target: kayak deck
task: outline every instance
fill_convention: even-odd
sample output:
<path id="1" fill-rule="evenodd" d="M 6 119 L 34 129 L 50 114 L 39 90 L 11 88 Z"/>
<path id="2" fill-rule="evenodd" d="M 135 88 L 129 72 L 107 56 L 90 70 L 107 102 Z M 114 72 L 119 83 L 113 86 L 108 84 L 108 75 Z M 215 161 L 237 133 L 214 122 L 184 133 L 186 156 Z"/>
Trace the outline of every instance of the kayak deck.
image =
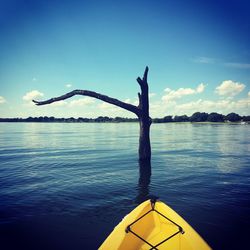
<path id="1" fill-rule="evenodd" d="M 160 249 L 177 249 L 194 250 L 192 249 L 206 250 L 211 249 L 207 244 L 191 226 L 172 209 L 162 202 L 154 200 L 148 200 L 138 206 L 122 220 L 104 242 L 99 249 L 102 250 L 113 250 L 117 249 L 122 250 L 137 250 Z"/>

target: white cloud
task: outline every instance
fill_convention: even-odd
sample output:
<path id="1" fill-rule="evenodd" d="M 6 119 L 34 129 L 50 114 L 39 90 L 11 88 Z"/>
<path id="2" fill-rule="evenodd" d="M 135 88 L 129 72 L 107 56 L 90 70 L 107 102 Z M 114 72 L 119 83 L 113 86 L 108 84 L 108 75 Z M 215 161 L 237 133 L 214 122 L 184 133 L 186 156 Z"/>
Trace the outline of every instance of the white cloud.
<path id="1" fill-rule="evenodd" d="M 103 116 L 107 116 L 112 117 L 120 116 L 124 117 L 131 116 L 130 112 L 126 111 L 125 110 L 114 105 L 110 104 L 106 102 L 103 102 L 98 105 L 98 110 L 99 115 Z M 129 115 L 126 114 L 129 113 Z"/>
<path id="2" fill-rule="evenodd" d="M 133 104 L 133 105 L 138 106 L 139 104 L 139 100 L 138 99 L 134 101 Z"/>
<path id="3" fill-rule="evenodd" d="M 95 102 L 93 98 L 87 97 L 85 97 L 80 99 L 74 100 L 72 100 L 69 104 L 70 107 L 84 106 L 92 104 Z"/>
<path id="4" fill-rule="evenodd" d="M 232 97 L 240 93 L 245 87 L 245 85 L 241 83 L 232 81 L 233 80 L 224 80 L 218 87 L 217 86 L 215 91 L 218 95 Z"/>
<path id="5" fill-rule="evenodd" d="M 102 102 L 102 103 L 98 105 L 99 108 L 104 110 L 109 109 L 113 109 L 115 106 L 106 102 Z"/>
<path id="6" fill-rule="evenodd" d="M 214 112 L 225 114 L 227 114 L 231 112 L 236 112 L 236 113 L 248 115 L 249 114 L 250 102 L 250 98 L 248 97 L 249 98 L 245 98 L 238 100 L 235 101 L 231 99 L 215 100 L 216 101 L 208 100 L 203 100 L 201 99 L 181 104 L 178 104 L 174 102 L 168 103 L 167 107 L 163 105 L 158 107 L 158 112 L 155 111 L 154 113 L 161 113 L 161 109 L 165 109 L 165 114 L 163 115 L 169 114 L 180 115 L 182 114 L 191 115 L 195 112 L 205 112 L 209 113 Z M 154 117 L 158 117 L 160 116 L 154 115 Z"/>
<path id="7" fill-rule="evenodd" d="M 37 98 L 44 96 L 45 95 L 37 90 L 33 90 L 29 92 L 28 92 L 23 96 L 23 100 L 28 101 L 30 101 Z"/>
<path id="8" fill-rule="evenodd" d="M 73 85 L 69 83 L 65 85 L 67 88 L 71 88 L 72 86 Z"/>
<path id="9" fill-rule="evenodd" d="M 124 101 L 124 102 L 130 104 L 131 104 L 131 98 L 130 100 L 129 98 Z"/>
<path id="10" fill-rule="evenodd" d="M 197 94 L 198 93 L 202 93 L 205 89 L 205 86 L 207 86 L 203 83 L 201 83 L 201 85 L 200 83 L 196 89 Z"/>
<path id="11" fill-rule="evenodd" d="M 166 93 L 167 94 L 162 97 L 162 100 L 167 102 L 182 98 L 184 96 L 195 94 L 201 93 L 203 92 L 205 88 L 205 84 L 203 83 L 202 83 L 198 85 L 196 89 L 186 88 L 180 88 L 177 90 L 172 90 L 169 88 L 167 88 L 164 90 Z"/>
<path id="12" fill-rule="evenodd" d="M 250 69 L 250 63 L 232 62 L 223 62 L 223 60 L 219 60 L 214 58 L 206 57 L 197 57 L 193 59 L 190 60 L 193 62 L 203 64 L 214 64 L 221 65 L 227 67 L 238 69 Z"/>
<path id="13" fill-rule="evenodd" d="M 224 65 L 228 67 L 236 68 L 241 69 L 250 69 L 250 64 L 244 63 L 225 63 Z"/>
<path id="14" fill-rule="evenodd" d="M 154 93 L 149 93 L 149 99 L 155 96 L 157 95 Z"/>
<path id="15" fill-rule="evenodd" d="M 167 88 L 163 91 L 167 92 L 171 92 L 171 89 L 169 88 Z"/>
<path id="16" fill-rule="evenodd" d="M 218 112 L 218 110 L 222 109 L 227 108 L 230 102 L 230 100 L 225 100 L 215 101 L 205 100 L 199 99 L 199 100 L 186 103 L 178 105 L 176 105 L 175 109 L 177 112 L 178 113 L 181 111 L 188 114 L 192 114 L 192 113 L 197 111 L 210 112 Z"/>
<path id="17" fill-rule="evenodd" d="M 59 107 L 66 106 L 68 103 L 66 101 L 62 100 L 60 101 L 55 102 L 49 105 L 55 107 Z"/>
<path id="18" fill-rule="evenodd" d="M 164 90 L 166 91 L 164 92 L 168 93 L 162 97 L 162 100 L 168 101 L 172 101 L 173 100 L 178 99 L 186 95 L 190 95 L 195 93 L 195 90 L 190 88 L 179 88 L 179 89 L 175 91 L 176 90 L 172 90 L 168 88 Z"/>
<path id="19" fill-rule="evenodd" d="M 245 98 L 247 99 L 242 99 L 232 103 L 233 107 L 235 108 L 239 108 L 239 109 L 243 108 L 247 108 L 248 110 L 248 116 L 249 114 L 250 102 L 250 98 Z"/>
<path id="20" fill-rule="evenodd" d="M 6 101 L 6 99 L 4 97 L 0 96 L 0 104 L 7 102 Z"/>
<path id="21" fill-rule="evenodd" d="M 153 101 L 155 102 L 151 102 L 149 108 L 151 117 L 156 118 L 157 116 L 157 118 L 166 116 L 166 112 L 168 109 L 168 112 L 171 108 L 168 103 L 168 105 L 163 105 L 162 101 Z"/>
<path id="22" fill-rule="evenodd" d="M 150 103 L 150 113 L 152 117 L 163 117 L 167 115 L 180 115 L 185 114 L 189 116 L 196 112 L 205 112 L 209 113 L 214 112 L 225 114 L 225 115 L 229 113 L 233 112 L 237 113 L 241 115 L 249 115 L 250 105 L 250 90 L 245 97 L 240 99 L 230 98 L 227 96 L 222 96 L 216 100 L 206 99 L 200 99 L 187 102 L 182 102 L 184 101 L 178 102 L 178 98 L 182 97 L 186 93 L 196 93 L 203 92 L 205 88 L 205 84 L 201 83 L 196 89 L 181 89 L 174 91 L 169 88 L 165 89 L 166 94 L 165 97 L 168 97 L 167 102 L 163 97 L 161 101 L 157 100 Z M 241 88 L 246 87 L 240 85 L 240 89 Z M 237 84 L 232 86 L 239 87 Z M 239 91 L 237 87 L 235 91 Z"/>
<path id="23" fill-rule="evenodd" d="M 132 105 L 138 106 L 139 104 L 139 100 L 138 99 L 134 99 L 134 101 L 128 98 L 129 99 L 125 99 L 124 102 Z M 110 105 L 109 103 L 108 105 Z M 105 107 L 105 106 L 104 105 L 104 107 Z"/>

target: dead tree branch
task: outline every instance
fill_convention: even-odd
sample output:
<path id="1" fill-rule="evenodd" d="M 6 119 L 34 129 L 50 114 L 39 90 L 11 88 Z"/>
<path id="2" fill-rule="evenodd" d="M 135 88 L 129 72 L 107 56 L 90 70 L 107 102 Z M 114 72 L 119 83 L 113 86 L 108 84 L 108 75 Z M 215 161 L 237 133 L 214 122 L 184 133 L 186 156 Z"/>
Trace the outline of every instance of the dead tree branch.
<path id="1" fill-rule="evenodd" d="M 74 90 L 61 96 L 42 101 L 33 100 L 34 103 L 39 106 L 42 105 L 51 104 L 51 103 L 67 99 L 72 97 L 76 95 L 80 95 L 92 97 L 103 101 L 117 106 L 132 112 L 139 116 L 140 112 L 139 108 L 131 104 L 126 103 L 119 100 L 102 94 L 87 90 Z"/>

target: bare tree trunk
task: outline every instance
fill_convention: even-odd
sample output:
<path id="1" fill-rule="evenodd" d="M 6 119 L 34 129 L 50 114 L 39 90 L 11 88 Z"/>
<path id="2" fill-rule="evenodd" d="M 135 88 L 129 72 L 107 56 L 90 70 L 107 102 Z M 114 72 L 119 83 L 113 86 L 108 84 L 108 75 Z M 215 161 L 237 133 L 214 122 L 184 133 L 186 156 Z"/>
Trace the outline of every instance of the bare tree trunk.
<path id="1" fill-rule="evenodd" d="M 139 105 L 137 106 L 123 102 L 119 100 L 102 94 L 87 90 L 74 90 L 61 96 L 53 98 L 43 101 L 39 101 L 33 100 L 34 103 L 39 106 L 48 104 L 70 98 L 76 95 L 80 95 L 89 96 L 120 107 L 129 111 L 137 115 L 139 122 L 140 126 L 139 149 L 139 161 L 150 161 L 151 157 L 150 135 L 150 131 L 151 119 L 149 115 L 149 109 L 148 86 L 147 79 L 148 71 L 148 67 L 146 67 L 143 78 L 142 80 L 139 76 L 136 81 L 139 83 L 141 89 L 141 93 L 138 93 L 139 101 Z"/>
<path id="2" fill-rule="evenodd" d="M 142 94 L 138 93 L 139 101 L 139 108 L 141 112 L 140 112 L 138 116 L 140 125 L 140 129 L 139 148 L 139 160 L 149 160 L 151 159 L 151 155 L 150 134 L 150 127 L 152 122 L 150 117 L 149 114 L 149 101 L 147 77 L 148 73 L 148 67 L 146 67 L 144 74 L 143 79 L 142 79 L 138 77 L 137 80 L 141 88 L 141 93 Z"/>
<path id="3" fill-rule="evenodd" d="M 150 135 L 150 128 L 151 122 L 147 119 L 148 120 L 139 118 L 140 125 L 140 129 L 139 146 L 139 160 L 150 160 L 151 158 L 151 152 Z"/>
<path id="4" fill-rule="evenodd" d="M 150 192 L 149 187 L 151 179 L 151 162 L 150 160 L 146 161 L 142 160 L 144 161 L 139 161 L 139 172 L 138 189 L 138 193 L 136 199 L 136 200 L 139 204 L 144 201 L 148 199 L 149 199 L 149 194 Z"/>

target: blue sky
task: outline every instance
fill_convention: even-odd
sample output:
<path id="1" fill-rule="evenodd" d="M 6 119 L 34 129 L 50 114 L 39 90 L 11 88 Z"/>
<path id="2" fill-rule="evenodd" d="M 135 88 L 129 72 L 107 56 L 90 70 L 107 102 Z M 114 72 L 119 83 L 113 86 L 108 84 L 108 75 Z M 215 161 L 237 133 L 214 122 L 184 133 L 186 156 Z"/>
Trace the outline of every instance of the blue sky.
<path id="1" fill-rule="evenodd" d="M 101 115 L 134 117 L 133 114 L 97 100 L 82 96 L 78 96 L 52 105 L 37 107 L 30 102 L 32 98 L 40 100 L 60 95 L 75 89 L 84 89 L 96 91 L 133 104 L 137 104 L 137 92 L 140 90 L 135 78 L 142 75 L 146 65 L 149 65 L 150 111 L 152 117 L 162 117 L 166 115 L 190 115 L 196 111 L 227 113 L 236 112 L 242 115 L 249 115 L 250 91 L 250 2 L 241 0 L 227 1 L 216 0 L 206 1 L 179 0 L 175 1 L 136 1 L 105 1 L 64 1 L 0 0 L 0 117 L 54 116 L 59 117 L 96 117 Z"/>

